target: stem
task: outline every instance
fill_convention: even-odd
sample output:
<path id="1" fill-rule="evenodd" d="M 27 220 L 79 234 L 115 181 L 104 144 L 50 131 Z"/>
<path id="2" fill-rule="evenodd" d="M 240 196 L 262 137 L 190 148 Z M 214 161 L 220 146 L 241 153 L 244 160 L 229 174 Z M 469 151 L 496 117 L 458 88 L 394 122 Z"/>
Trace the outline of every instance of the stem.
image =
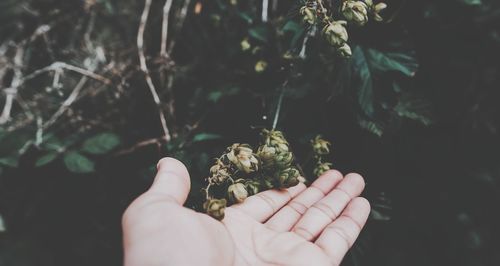
<path id="1" fill-rule="evenodd" d="M 174 0 L 166 0 L 165 4 L 163 8 L 162 30 L 161 39 L 161 48 L 160 53 L 161 57 L 166 58 L 168 57 L 167 50 L 167 44 L 168 30 L 169 16 L 173 1 Z"/>
<path id="2" fill-rule="evenodd" d="M 268 14 L 269 0 L 263 0 L 262 3 L 262 15 L 261 13 L 262 20 L 263 22 L 267 22 L 268 20 Z"/>
<path id="3" fill-rule="evenodd" d="M 145 0 L 145 3 L 141 18 L 137 36 L 137 42 L 138 54 L 140 63 L 140 67 L 145 76 L 146 82 L 154 101 L 156 105 L 164 135 L 165 140 L 168 142 L 172 139 L 167 125 L 166 118 L 162 110 L 161 106 L 161 102 L 157 91 L 154 85 L 147 66 L 144 51 L 144 33 L 148 18 L 152 0 Z"/>
<path id="4" fill-rule="evenodd" d="M 282 87 L 281 92 L 279 97 L 275 114 L 273 121 L 272 130 L 275 130 L 278 122 L 279 116 L 281 110 L 283 98 L 286 91 L 287 83 L 288 85 L 288 80 L 287 80 L 283 83 Z"/>

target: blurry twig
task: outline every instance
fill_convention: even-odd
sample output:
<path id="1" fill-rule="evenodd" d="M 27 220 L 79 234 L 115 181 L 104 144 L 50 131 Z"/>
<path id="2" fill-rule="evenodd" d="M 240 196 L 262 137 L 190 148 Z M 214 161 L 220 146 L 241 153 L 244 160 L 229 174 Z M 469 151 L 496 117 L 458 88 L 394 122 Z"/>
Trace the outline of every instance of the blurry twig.
<path id="1" fill-rule="evenodd" d="M 268 20 L 268 12 L 269 4 L 269 0 L 262 0 L 262 15 L 261 13 L 262 20 L 263 22 L 267 22 Z"/>
<path id="2" fill-rule="evenodd" d="M 144 33 L 149 14 L 150 9 L 152 0 L 145 0 L 144 8 L 141 16 L 140 23 L 137 36 L 137 45 L 141 71 L 144 73 L 147 84 L 157 108 L 164 133 L 164 137 L 167 142 L 171 140 L 171 136 L 167 124 L 166 119 L 161 107 L 161 102 L 157 91 L 154 85 L 147 66 L 144 51 Z"/>
<path id="3" fill-rule="evenodd" d="M 161 49 L 160 53 L 161 57 L 166 58 L 168 58 L 167 49 L 168 26 L 169 24 L 169 16 L 173 1 L 174 0 L 166 0 L 165 4 L 163 8 L 162 30 L 161 41 Z"/>
<path id="4" fill-rule="evenodd" d="M 56 71 L 62 69 L 64 69 L 72 71 L 88 77 L 102 82 L 106 84 L 111 84 L 111 80 L 93 72 L 85 69 L 62 62 L 55 62 L 50 65 L 41 69 L 35 71 L 30 74 L 25 76 L 21 81 L 20 85 L 27 81 L 28 80 L 34 78 L 39 75 L 46 72 L 52 71 Z"/>
<path id="5" fill-rule="evenodd" d="M 18 92 L 18 88 L 22 83 L 22 69 L 24 53 L 24 46 L 17 47 L 16 53 L 14 57 L 14 65 L 13 69 L 14 73 L 10 86 L 4 89 L 6 96 L 5 104 L 1 115 L 0 116 L 0 125 L 6 123 L 10 119 L 13 101 Z"/>
<path id="6" fill-rule="evenodd" d="M 282 86 L 280 95 L 278 101 L 272 126 L 272 130 L 274 130 L 276 129 L 279 118 L 279 115 L 281 110 L 283 98 L 285 94 L 287 85 L 288 85 L 288 78 L 283 84 Z"/>
<path id="7" fill-rule="evenodd" d="M 182 29 L 185 19 L 186 19 L 188 10 L 191 0 L 185 0 L 184 3 L 184 4 L 180 10 L 179 13 L 176 17 L 176 22 L 174 25 L 174 32 L 177 33 Z M 171 54 L 175 45 L 175 39 L 172 39 L 170 43 L 170 45 L 168 49 L 168 53 Z"/>

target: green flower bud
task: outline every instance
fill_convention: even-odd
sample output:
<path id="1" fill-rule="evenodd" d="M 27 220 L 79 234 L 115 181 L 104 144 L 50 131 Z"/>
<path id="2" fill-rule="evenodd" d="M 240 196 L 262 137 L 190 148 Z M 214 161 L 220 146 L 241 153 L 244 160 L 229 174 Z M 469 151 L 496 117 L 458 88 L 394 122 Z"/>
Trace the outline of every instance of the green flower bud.
<path id="1" fill-rule="evenodd" d="M 345 26 L 347 22 L 345 21 L 335 21 L 333 22 L 328 24 L 324 27 L 322 32 L 326 39 L 329 44 L 333 46 L 338 47 L 342 46 L 348 39 L 348 35 Z"/>
<path id="2" fill-rule="evenodd" d="M 292 187 L 296 185 L 300 182 L 299 180 L 300 172 L 295 168 L 291 167 L 284 170 L 280 172 L 278 176 L 279 188 L 287 188 Z"/>
<path id="3" fill-rule="evenodd" d="M 245 182 L 245 186 L 249 196 L 254 195 L 260 192 L 260 184 L 258 181 L 254 180 L 248 180 Z"/>
<path id="4" fill-rule="evenodd" d="M 303 22 L 308 24 L 312 25 L 316 23 L 317 17 L 315 11 L 316 10 L 312 8 L 307 6 L 303 6 L 300 10 L 300 14 L 304 17 L 302 17 Z"/>
<path id="5" fill-rule="evenodd" d="M 313 172 L 313 174 L 317 177 L 321 176 L 322 174 L 331 169 L 332 164 L 330 163 L 318 163 L 314 169 Z"/>
<path id="6" fill-rule="evenodd" d="M 350 47 L 347 43 L 344 43 L 341 47 L 337 48 L 339 49 L 337 50 L 342 57 L 348 58 L 352 55 L 352 51 Z"/>
<path id="7" fill-rule="evenodd" d="M 210 180 L 216 183 L 217 184 L 221 184 L 231 177 L 229 170 L 222 162 L 219 158 L 216 162 L 216 164 L 211 167 L 210 170 L 211 175 Z"/>
<path id="8" fill-rule="evenodd" d="M 234 183 L 228 187 L 228 191 L 227 191 L 230 202 L 235 203 L 240 203 L 244 201 L 248 196 L 248 193 L 244 184 L 240 183 Z"/>
<path id="9" fill-rule="evenodd" d="M 325 155 L 330 153 L 330 147 L 331 143 L 323 139 L 322 139 L 320 135 L 317 135 L 314 140 L 311 141 L 312 146 L 313 148 L 313 152 L 317 155 Z"/>
<path id="10" fill-rule="evenodd" d="M 229 152 L 226 155 L 227 159 L 235 165 L 237 169 L 246 173 L 251 173 L 257 171 L 259 162 L 257 158 L 254 155 L 252 149 L 248 145 L 235 143 L 229 148 Z"/>
<path id="11" fill-rule="evenodd" d="M 277 167 L 280 169 L 288 168 L 291 164 L 293 161 L 293 154 L 290 152 L 280 152 L 275 158 L 275 162 Z"/>
<path id="12" fill-rule="evenodd" d="M 373 12 L 373 18 L 374 20 L 379 22 L 383 21 L 383 19 L 380 14 L 383 10 L 387 8 L 387 4 L 383 3 L 379 3 L 375 5 L 372 12 Z"/>
<path id="13" fill-rule="evenodd" d="M 263 189 L 263 190 L 267 190 L 275 188 L 274 183 L 273 185 L 273 181 L 271 177 L 264 177 L 266 178 L 262 179 L 262 184 L 261 182 Z"/>
<path id="14" fill-rule="evenodd" d="M 349 21 L 359 26 L 361 26 L 365 25 L 368 21 L 368 7 L 365 3 L 361 1 L 356 1 L 348 0 L 343 2 L 342 8 L 342 12 L 345 18 Z"/>
<path id="15" fill-rule="evenodd" d="M 208 199 L 204 204 L 203 206 L 207 214 L 214 218 L 218 220 L 222 220 L 224 217 L 224 213 L 227 203 L 226 199 Z"/>

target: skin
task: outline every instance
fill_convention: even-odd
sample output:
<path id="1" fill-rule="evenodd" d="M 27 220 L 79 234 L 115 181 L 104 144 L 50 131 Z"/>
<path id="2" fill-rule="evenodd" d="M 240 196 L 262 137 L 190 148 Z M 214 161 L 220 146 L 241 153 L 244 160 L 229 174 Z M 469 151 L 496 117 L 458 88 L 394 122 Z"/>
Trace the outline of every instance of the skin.
<path id="1" fill-rule="evenodd" d="M 269 190 L 247 198 L 243 203 L 226 208 L 224 221 L 220 222 L 202 213 L 198 213 L 183 206 L 190 190 L 190 179 L 186 167 L 178 160 L 171 158 L 163 158 L 158 164 L 158 172 L 151 188 L 132 203 L 123 215 L 124 256 L 125 266 L 191 265 L 339 265 L 365 224 L 370 211 L 370 205 L 366 199 L 359 197 L 364 188 L 363 178 L 357 174 L 349 174 L 344 177 L 337 171 L 331 170 L 322 175 L 308 188 L 303 184 L 284 190 Z"/>

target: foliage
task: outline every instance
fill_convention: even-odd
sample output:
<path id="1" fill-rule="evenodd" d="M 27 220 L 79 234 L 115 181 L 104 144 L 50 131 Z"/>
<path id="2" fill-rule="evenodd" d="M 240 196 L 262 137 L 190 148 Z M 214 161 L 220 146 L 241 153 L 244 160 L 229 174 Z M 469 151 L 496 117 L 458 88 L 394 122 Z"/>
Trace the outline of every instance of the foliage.
<path id="1" fill-rule="evenodd" d="M 498 218 L 490 215 L 499 199 L 499 104 L 500 67 L 496 55 L 500 41 L 500 4 L 492 0 L 405 1 L 391 0 L 380 14 L 385 21 L 376 24 L 371 18 L 363 26 L 347 25 L 352 56 L 346 59 L 325 38 L 320 27 L 305 23 L 303 7 L 310 1 L 271 1 L 267 22 L 262 19 L 261 0 L 174 1 L 169 14 L 167 39 L 162 39 L 163 1 L 151 1 L 143 37 L 145 72 L 141 65 L 137 38 L 146 1 L 114 0 L 20 0 L 3 0 L 0 4 L 0 123 L 0 265 L 62 264 L 67 265 L 120 265 L 121 255 L 119 220 L 123 209 L 151 184 L 155 163 L 162 156 L 176 156 L 190 167 L 193 192 L 186 205 L 200 209 L 204 198 L 199 193 L 206 184 L 207 169 L 230 143 L 257 143 L 258 131 L 275 125 L 286 134 L 297 160 L 308 174 L 315 166 L 309 140 L 319 134 L 332 143 L 331 152 L 323 158 L 342 172 L 359 171 L 367 178 L 367 196 L 373 207 L 370 223 L 345 263 L 352 265 L 498 265 Z M 336 21 L 350 18 L 359 22 L 363 15 L 339 12 L 334 2 L 324 0 L 327 15 Z M 159 113 L 164 115 L 171 139 L 166 136 Z"/>

